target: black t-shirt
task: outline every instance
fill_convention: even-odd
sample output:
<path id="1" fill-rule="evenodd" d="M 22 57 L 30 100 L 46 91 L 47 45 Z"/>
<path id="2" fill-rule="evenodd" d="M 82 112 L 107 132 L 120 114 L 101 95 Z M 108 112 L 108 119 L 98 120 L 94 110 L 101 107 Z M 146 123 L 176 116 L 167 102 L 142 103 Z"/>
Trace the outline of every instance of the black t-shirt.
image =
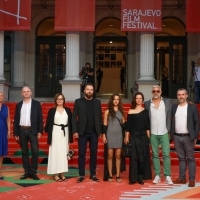
<path id="1" fill-rule="evenodd" d="M 91 76 L 87 74 L 86 73 L 85 77 L 87 81 L 87 83 L 91 83 L 94 84 L 94 75 L 93 73 L 93 76 Z M 87 67 L 87 70 L 89 73 L 93 72 L 94 73 L 94 72 L 93 68 L 89 67 L 88 69 Z"/>
<path id="2" fill-rule="evenodd" d="M 85 133 L 93 133 L 95 132 L 95 128 L 94 113 L 94 103 L 93 99 L 91 100 L 89 100 L 85 99 L 86 109 L 87 115 L 86 126 Z"/>

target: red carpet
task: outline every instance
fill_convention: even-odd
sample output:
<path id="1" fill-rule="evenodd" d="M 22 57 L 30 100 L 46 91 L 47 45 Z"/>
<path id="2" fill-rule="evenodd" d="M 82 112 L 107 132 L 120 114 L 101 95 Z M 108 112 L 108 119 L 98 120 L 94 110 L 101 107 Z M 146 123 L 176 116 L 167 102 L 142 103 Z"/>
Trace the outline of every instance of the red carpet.
<path id="1" fill-rule="evenodd" d="M 140 199 L 145 200 L 175 199 L 200 199 L 200 172 L 199 168 L 200 164 L 200 152 L 196 152 L 195 156 L 197 163 L 197 169 L 196 188 L 188 188 L 187 185 L 169 186 L 164 183 L 164 178 L 161 184 L 153 185 L 151 181 L 146 181 L 144 186 L 138 185 L 140 184 L 128 185 L 128 172 L 124 172 L 121 176 L 123 182 L 118 184 L 115 180 L 111 183 L 105 182 L 102 181 L 103 173 L 103 145 L 101 139 L 99 143 L 98 154 L 98 163 L 97 176 L 102 179 L 99 184 L 88 179 L 89 174 L 87 173 L 86 180 L 82 183 L 77 184 L 76 181 L 78 175 L 77 164 L 77 142 L 72 143 L 72 147 L 75 151 L 75 157 L 68 163 L 72 166 L 66 176 L 68 178 L 67 182 L 56 183 L 52 177 L 46 174 L 46 164 L 48 153 L 48 145 L 46 144 L 47 138 L 45 133 L 39 145 L 40 150 L 39 161 L 41 164 L 38 170 L 38 174 L 40 178 L 40 181 L 36 181 L 29 179 L 21 181 L 19 178 L 23 173 L 23 169 L 21 165 L 21 153 L 19 145 L 15 142 L 14 138 L 9 139 L 9 154 L 4 163 L 2 173 L 6 180 L 0 181 L 0 199 L 17 200 L 61 200 L 65 199 L 76 200 L 126 200 Z M 175 179 L 178 177 L 178 170 L 177 166 L 178 162 L 176 154 L 173 150 L 173 144 L 171 144 L 172 178 Z M 53 103 L 42 103 L 42 107 L 44 119 L 45 124 L 48 108 L 53 107 Z M 15 105 L 15 103 L 9 103 L 10 112 L 12 121 L 11 125 L 13 128 L 13 120 Z M 89 164 L 89 152 L 87 152 L 87 160 L 86 164 Z M 125 105 L 127 113 L 130 106 L 129 104 Z M 102 104 L 102 110 L 106 109 L 106 104 Z M 68 104 L 68 106 L 73 108 L 73 103 Z M 199 151 L 199 145 L 196 145 L 196 150 Z M 161 152 L 159 157 L 162 157 Z M 200 112 L 200 106 L 198 106 L 199 110 Z"/>
<path id="2" fill-rule="evenodd" d="M 40 181 L 36 181 L 29 179 L 23 181 L 19 180 L 20 175 L 23 174 L 23 170 L 21 166 L 17 165 L 4 165 L 2 173 L 6 179 L 4 181 L 0 181 L 0 199 L 17 200 L 62 200 L 66 199 L 75 200 L 121 200 L 146 199 L 150 200 L 171 199 L 175 200 L 176 199 L 200 199 L 200 171 L 197 169 L 196 187 L 192 188 L 188 188 L 187 184 L 181 185 L 177 185 L 169 186 L 164 183 L 164 179 L 162 174 L 162 182 L 156 185 L 149 181 L 145 181 L 145 184 L 142 186 L 138 184 L 130 185 L 128 183 L 128 170 L 122 174 L 121 173 L 122 183 L 117 183 L 114 178 L 112 183 L 102 181 L 103 175 L 103 166 L 98 164 L 97 172 L 97 176 L 102 180 L 98 183 L 93 181 L 89 179 L 89 173 L 90 172 L 86 171 L 86 179 L 81 183 L 76 183 L 78 172 L 76 166 L 72 167 L 66 175 L 67 179 L 68 178 L 66 182 L 55 182 L 52 177 L 46 174 L 46 165 L 40 165 L 38 171 L 38 175 L 41 179 Z M 172 166 L 172 175 L 173 179 L 176 179 L 178 175 L 178 166 Z M 88 169 L 88 166 L 85 167 Z"/>

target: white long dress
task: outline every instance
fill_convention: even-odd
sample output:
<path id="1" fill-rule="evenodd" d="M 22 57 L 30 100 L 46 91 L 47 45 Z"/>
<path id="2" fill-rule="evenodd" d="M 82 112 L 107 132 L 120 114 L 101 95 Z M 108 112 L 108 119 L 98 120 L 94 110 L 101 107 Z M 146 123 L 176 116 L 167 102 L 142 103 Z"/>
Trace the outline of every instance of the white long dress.
<path id="1" fill-rule="evenodd" d="M 64 137 L 64 132 L 62 129 L 61 131 L 61 126 L 57 126 L 55 125 L 53 126 L 52 137 L 52 142 L 50 146 L 49 147 L 48 166 L 47 167 L 47 174 L 56 174 L 64 172 L 68 172 L 68 162 L 67 158 L 68 146 L 68 127 L 65 127 L 65 136 Z M 62 124 L 66 125 L 68 122 L 68 116 L 65 110 L 64 110 L 62 114 L 56 111 L 54 118 L 54 123 L 57 124 Z"/>

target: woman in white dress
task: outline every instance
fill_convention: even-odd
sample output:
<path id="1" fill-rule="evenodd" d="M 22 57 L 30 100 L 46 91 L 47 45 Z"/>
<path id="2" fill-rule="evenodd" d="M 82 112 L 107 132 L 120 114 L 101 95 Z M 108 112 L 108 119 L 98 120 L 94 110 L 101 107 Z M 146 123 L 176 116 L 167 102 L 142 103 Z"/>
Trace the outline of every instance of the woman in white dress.
<path id="1" fill-rule="evenodd" d="M 69 149 L 69 143 L 72 143 L 73 141 L 72 133 L 71 128 L 71 112 L 70 108 L 65 107 L 65 98 L 63 94 L 59 93 L 55 95 L 55 108 L 51 108 L 48 113 L 45 127 L 45 131 L 48 135 L 48 139 L 47 143 L 49 144 L 49 154 L 48 159 L 47 174 L 53 174 L 54 176 L 54 180 L 58 182 L 65 181 L 66 179 L 64 173 L 69 171 L 68 170 L 68 163 L 67 156 Z"/>

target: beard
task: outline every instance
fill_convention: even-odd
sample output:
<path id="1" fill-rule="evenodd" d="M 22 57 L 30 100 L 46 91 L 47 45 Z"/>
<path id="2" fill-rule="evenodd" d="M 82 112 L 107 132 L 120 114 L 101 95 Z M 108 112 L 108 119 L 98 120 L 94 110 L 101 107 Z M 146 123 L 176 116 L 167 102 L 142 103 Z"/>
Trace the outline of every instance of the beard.
<path id="1" fill-rule="evenodd" d="M 158 95 L 154 95 L 153 98 L 156 99 L 160 98 L 161 96 L 159 93 Z"/>
<path id="2" fill-rule="evenodd" d="M 179 99 L 179 103 L 183 103 L 187 101 L 185 100 L 187 99 L 181 98 Z"/>
<path id="3" fill-rule="evenodd" d="M 85 97 L 88 99 L 91 99 L 93 96 L 93 94 L 91 93 L 85 93 Z"/>

